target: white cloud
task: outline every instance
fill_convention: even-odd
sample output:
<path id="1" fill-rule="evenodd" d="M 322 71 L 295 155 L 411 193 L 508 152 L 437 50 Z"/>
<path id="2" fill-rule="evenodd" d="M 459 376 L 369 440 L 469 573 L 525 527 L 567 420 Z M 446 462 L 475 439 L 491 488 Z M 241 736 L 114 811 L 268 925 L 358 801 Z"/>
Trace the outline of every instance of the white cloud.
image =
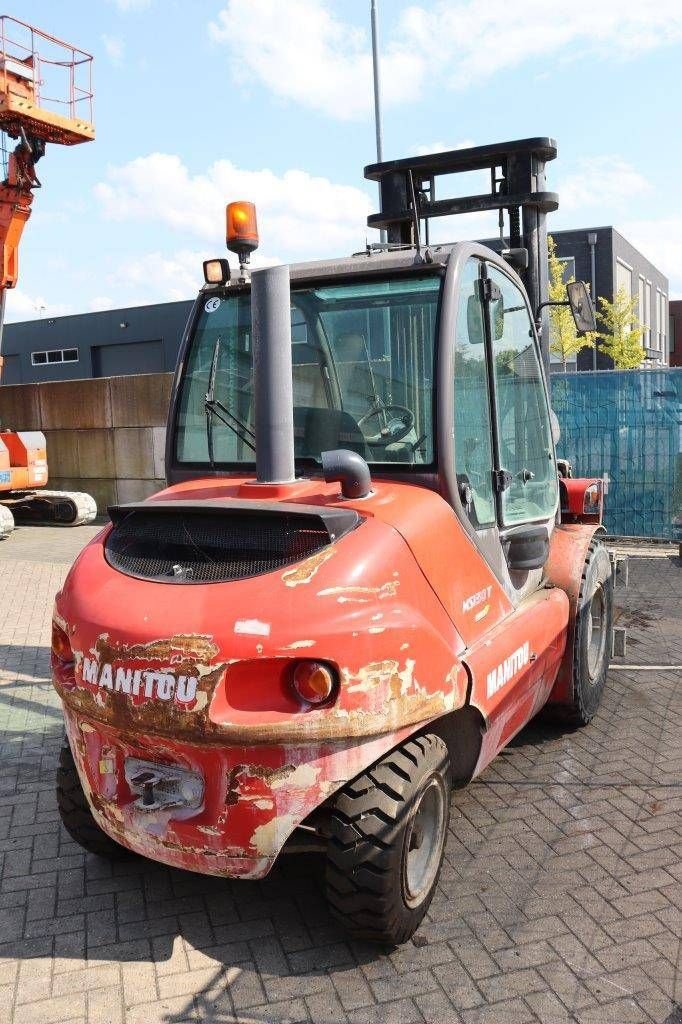
<path id="1" fill-rule="evenodd" d="M 41 295 L 30 295 L 20 288 L 15 288 L 7 290 L 5 318 L 8 323 L 29 320 L 42 319 L 66 315 L 74 311 L 70 304 L 61 302 L 57 303 L 50 303 Z"/>
<path id="2" fill-rule="evenodd" d="M 149 252 L 127 261 L 109 277 L 109 282 L 117 286 L 119 291 L 131 296 L 130 302 L 140 300 L 145 302 L 185 300 L 194 296 L 203 282 L 202 273 L 202 262 L 206 257 L 205 253 L 184 249 L 173 253 Z"/>
<path id="3" fill-rule="evenodd" d="M 670 298 L 682 298 L 682 216 L 675 217 L 629 220 L 617 225 L 619 231 L 648 259 L 670 279 Z"/>
<path id="4" fill-rule="evenodd" d="M 245 74 L 260 81 L 278 95 L 342 120 L 366 117 L 372 109 L 372 61 L 367 34 L 339 18 L 323 0 L 231 0 L 209 25 L 210 38 L 229 47 L 237 80 L 243 81 Z M 382 76 L 383 98 L 388 105 L 407 101 L 419 91 L 426 65 L 424 59 L 415 53 L 408 39 L 395 39 L 382 48 Z"/>
<path id="5" fill-rule="evenodd" d="M 600 207 L 602 220 L 612 218 L 614 210 L 621 208 L 633 199 L 651 192 L 651 185 L 637 170 L 621 158 L 610 156 L 600 156 L 584 159 L 579 162 L 577 171 L 560 181 L 557 190 L 559 194 L 561 210 L 572 210 L 583 207 Z"/>
<path id="6" fill-rule="evenodd" d="M 382 40 L 381 59 L 383 98 L 387 106 L 417 99 L 426 79 L 461 90 L 501 72 L 541 58 L 571 60 L 596 56 L 603 61 L 625 60 L 682 40 L 682 4 L 677 0 L 638 0 L 638 4 L 614 0 L 518 0 L 513 5 L 506 0 L 467 1 L 439 0 L 431 4 L 414 4 L 402 12 L 391 35 Z M 328 0 L 230 0 L 209 25 L 210 37 L 229 48 L 238 82 L 250 75 L 277 95 L 341 119 L 365 118 L 371 113 L 372 95 L 371 55 L 368 34 L 339 17 Z"/>
<path id="7" fill-rule="evenodd" d="M 101 38 L 104 49 L 112 65 L 118 67 L 122 65 L 124 52 L 124 44 L 120 38 L 103 34 Z"/>
<path id="8" fill-rule="evenodd" d="M 367 233 L 366 218 L 373 204 L 365 191 L 292 169 L 278 175 L 268 169 L 254 170 L 239 169 L 228 160 L 218 160 L 203 173 L 192 175 L 178 155 L 155 153 L 109 169 L 106 181 L 98 184 L 94 189 L 105 214 L 110 219 L 158 222 L 198 239 L 217 252 L 224 252 L 225 203 L 235 199 L 248 199 L 256 203 L 263 250 L 268 253 L 279 252 L 285 258 L 330 255 L 361 248 Z"/>
<path id="9" fill-rule="evenodd" d="M 414 49 L 437 68 L 443 78 L 456 88 L 462 88 L 533 59 L 560 56 L 565 60 L 598 54 L 602 60 L 625 59 L 679 41 L 682 37 L 682 6 L 678 0 L 640 0 L 636 3 L 624 3 L 620 0 L 520 0 L 511 5 L 507 0 L 486 0 L 485 5 L 476 0 L 454 3 L 450 0 L 441 0 L 430 7 L 415 5 L 406 10 L 400 20 L 398 30 L 400 37 L 411 39 Z"/>

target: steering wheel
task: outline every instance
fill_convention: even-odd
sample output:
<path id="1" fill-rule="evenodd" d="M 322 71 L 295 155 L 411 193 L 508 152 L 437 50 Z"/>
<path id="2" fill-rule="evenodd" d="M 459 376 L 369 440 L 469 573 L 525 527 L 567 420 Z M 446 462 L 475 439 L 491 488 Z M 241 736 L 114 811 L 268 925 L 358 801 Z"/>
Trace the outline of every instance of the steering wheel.
<path id="1" fill-rule="evenodd" d="M 376 447 L 386 447 L 405 438 L 413 428 L 415 423 L 414 413 L 406 407 L 398 405 L 383 405 L 372 409 L 358 420 L 358 426 L 363 434 L 367 444 Z M 370 421 L 379 417 L 383 418 L 383 422 L 378 433 L 370 436 L 365 433 L 363 426 Z"/>

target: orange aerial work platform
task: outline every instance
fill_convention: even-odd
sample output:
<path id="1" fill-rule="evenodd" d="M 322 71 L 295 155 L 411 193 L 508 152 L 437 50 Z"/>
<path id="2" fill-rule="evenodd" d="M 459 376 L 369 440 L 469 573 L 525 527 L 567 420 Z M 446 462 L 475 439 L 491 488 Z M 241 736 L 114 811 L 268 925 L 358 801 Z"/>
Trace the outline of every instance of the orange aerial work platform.
<path id="1" fill-rule="evenodd" d="M 34 189 L 41 185 L 34 170 L 48 143 L 73 145 L 94 139 L 92 72 L 92 55 L 10 16 L 2 15 L 0 19 L 0 133 L 2 137 L 3 178 L 0 182 L 0 290 L 15 287 L 18 275 L 18 249 L 24 227 L 30 215 Z M 19 140 L 11 152 L 5 137 Z"/>
<path id="2" fill-rule="evenodd" d="M 2 336 L 6 291 L 17 286 L 19 245 L 30 214 L 35 190 L 41 186 L 35 167 L 44 154 L 48 143 L 68 146 L 94 140 L 92 73 L 92 55 L 8 15 L 1 15 L 0 28 L 0 376 L 2 369 Z M 11 532 L 15 522 L 50 522 L 74 526 L 92 521 L 98 512 L 92 496 L 76 492 L 47 491 L 48 471 L 43 433 L 19 430 L 20 423 L 3 423 L 0 408 L 0 540 Z"/>
<path id="3" fill-rule="evenodd" d="M 95 134 L 92 118 L 92 56 L 68 43 L 45 33 L 13 17 L 2 15 L 0 19 L 0 128 L 12 137 L 19 137 L 22 131 L 35 138 L 63 145 L 72 145 L 92 140 Z"/>

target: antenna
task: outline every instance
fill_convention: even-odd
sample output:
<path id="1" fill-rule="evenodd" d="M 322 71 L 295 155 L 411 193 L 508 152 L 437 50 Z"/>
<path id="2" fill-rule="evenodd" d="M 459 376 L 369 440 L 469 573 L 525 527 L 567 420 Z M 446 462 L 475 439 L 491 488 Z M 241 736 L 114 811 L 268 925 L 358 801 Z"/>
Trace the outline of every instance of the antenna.
<path id="1" fill-rule="evenodd" d="M 371 7 L 370 11 L 371 23 L 373 78 L 374 106 L 377 162 L 383 161 L 383 143 L 381 113 L 381 89 L 379 59 L 378 20 L 376 0 L 371 0 Z M 386 244 L 387 240 L 386 229 L 380 228 L 380 244 Z"/>

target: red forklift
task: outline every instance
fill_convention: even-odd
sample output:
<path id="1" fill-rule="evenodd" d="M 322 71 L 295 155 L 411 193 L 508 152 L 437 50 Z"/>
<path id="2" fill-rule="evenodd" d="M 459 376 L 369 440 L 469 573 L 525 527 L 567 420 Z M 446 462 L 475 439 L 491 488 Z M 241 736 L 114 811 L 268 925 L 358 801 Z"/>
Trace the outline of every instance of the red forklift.
<path id="1" fill-rule="evenodd" d="M 86 850 L 114 858 L 126 849 L 175 867 L 233 878 L 263 879 L 281 851 L 318 850 L 326 857 L 326 890 L 331 911 L 353 935 L 393 944 L 405 942 L 420 924 L 437 886 L 448 828 L 451 787 L 467 784 L 545 706 L 574 725 L 587 725 L 599 706 L 611 653 L 613 573 L 602 539 L 602 481 L 559 475 L 543 359 L 547 338 L 547 214 L 559 201 L 545 186 L 545 163 L 557 155 L 553 139 L 537 138 L 375 164 L 364 173 L 380 185 L 381 209 L 368 224 L 386 229 L 389 241 L 346 258 L 248 271 L 249 254 L 259 244 L 254 209 L 248 202 L 228 205 L 227 246 L 240 255 L 237 275 L 222 258 L 210 261 L 182 343 L 167 424 L 167 488 L 143 502 L 111 507 L 111 523 L 81 552 L 56 599 L 52 647 L 53 682 L 62 700 L 67 734 L 57 778 L 58 803 L 65 828 Z M 431 244 L 427 230 L 431 218 L 477 210 L 506 210 L 510 230 L 500 253 L 476 243 Z M 473 169 L 490 171 L 489 194 L 437 197 L 436 184 Z M 577 284 L 567 297 L 581 330 L 592 330 L 595 316 L 584 285 Z"/>

